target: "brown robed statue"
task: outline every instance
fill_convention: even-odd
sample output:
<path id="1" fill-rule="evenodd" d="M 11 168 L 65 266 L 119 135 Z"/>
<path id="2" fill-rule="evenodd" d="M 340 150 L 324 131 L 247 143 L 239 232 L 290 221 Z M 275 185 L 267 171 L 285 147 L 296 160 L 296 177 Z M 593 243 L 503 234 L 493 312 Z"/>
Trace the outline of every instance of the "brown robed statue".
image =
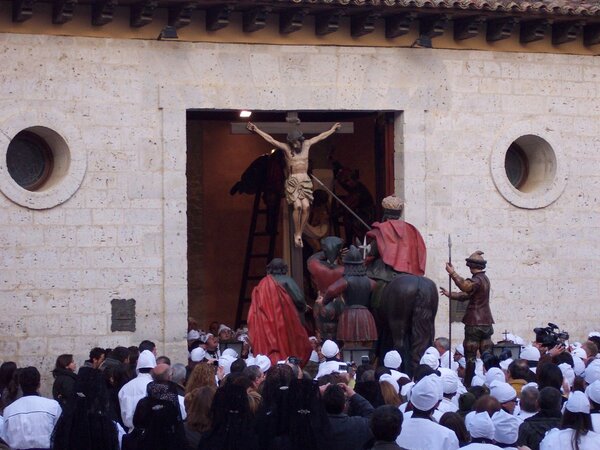
<path id="1" fill-rule="evenodd" d="M 446 270 L 461 292 L 452 292 L 451 299 L 469 302 L 464 316 L 462 320 L 465 326 L 465 333 L 464 344 L 466 362 L 465 385 L 469 386 L 474 375 L 476 358 L 478 349 L 481 354 L 492 349 L 493 319 L 489 304 L 490 282 L 485 273 L 487 261 L 483 259 L 483 252 L 476 251 L 466 259 L 466 264 L 472 274 L 471 278 L 465 279 L 458 275 L 451 263 L 446 263 Z M 440 287 L 440 292 L 447 297 L 451 297 L 449 291 Z"/>
<path id="2" fill-rule="evenodd" d="M 280 142 L 258 128 L 255 124 L 248 122 L 247 129 L 256 133 L 272 145 L 284 151 L 287 170 L 287 179 L 285 185 L 285 194 L 288 204 L 293 205 L 294 237 L 294 243 L 296 247 L 303 247 L 302 234 L 309 217 L 309 209 L 313 199 L 313 185 L 308 173 L 308 161 L 310 146 L 328 137 L 341 127 L 341 123 L 336 123 L 328 130 L 310 139 L 305 139 L 301 131 L 295 130 L 287 134 L 287 143 Z"/>

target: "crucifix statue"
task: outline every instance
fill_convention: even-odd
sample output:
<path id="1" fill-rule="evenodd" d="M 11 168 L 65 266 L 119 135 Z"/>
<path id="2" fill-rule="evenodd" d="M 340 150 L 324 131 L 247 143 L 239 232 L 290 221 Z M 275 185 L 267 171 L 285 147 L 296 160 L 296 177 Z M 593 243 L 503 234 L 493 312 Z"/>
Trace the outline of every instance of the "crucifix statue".
<path id="1" fill-rule="evenodd" d="M 302 234 L 309 217 L 309 209 L 313 199 L 313 185 L 308 173 L 308 160 L 310 147 L 314 144 L 325 139 L 334 133 L 341 127 L 341 123 L 336 123 L 328 130 L 310 139 L 305 139 L 301 131 L 297 129 L 287 134 L 287 143 L 280 142 L 258 128 L 255 124 L 248 122 L 247 129 L 256 133 L 272 145 L 284 151 L 287 171 L 287 179 L 285 185 L 285 194 L 288 204 L 293 205 L 294 239 L 295 247 L 303 247 Z"/>

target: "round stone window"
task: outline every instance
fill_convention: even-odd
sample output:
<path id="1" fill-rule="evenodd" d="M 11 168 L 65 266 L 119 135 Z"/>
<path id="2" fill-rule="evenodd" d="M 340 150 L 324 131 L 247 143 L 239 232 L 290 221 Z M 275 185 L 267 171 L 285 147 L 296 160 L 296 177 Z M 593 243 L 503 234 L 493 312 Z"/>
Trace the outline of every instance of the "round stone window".
<path id="1" fill-rule="evenodd" d="M 555 201 L 561 194 L 566 186 L 567 176 L 567 165 L 561 153 L 545 139 L 537 135 L 531 134 L 525 134 L 511 140 L 503 148 L 497 148 L 492 154 L 491 162 L 492 176 L 498 190 L 504 198 L 514 205 L 522 208 L 533 209 L 545 207 Z"/>
<path id="2" fill-rule="evenodd" d="M 15 114 L 1 122 L 4 131 L 0 135 L 0 147 L 5 152 L 0 157 L 0 191 L 9 199 L 19 205 L 33 209 L 46 209 L 54 207 L 65 202 L 75 194 L 81 185 L 86 172 L 87 156 L 81 137 L 80 131 L 73 122 L 72 117 L 52 110 L 46 111 L 25 110 Z M 37 122 L 37 125 L 26 125 Z"/>
<path id="3" fill-rule="evenodd" d="M 49 178 L 53 170 L 54 160 L 53 154 L 51 149 L 45 140 L 38 135 L 28 131 L 21 131 L 11 140 L 6 153 L 6 163 L 8 171 L 13 180 L 22 187 L 30 191 L 35 191 L 41 188 Z"/>

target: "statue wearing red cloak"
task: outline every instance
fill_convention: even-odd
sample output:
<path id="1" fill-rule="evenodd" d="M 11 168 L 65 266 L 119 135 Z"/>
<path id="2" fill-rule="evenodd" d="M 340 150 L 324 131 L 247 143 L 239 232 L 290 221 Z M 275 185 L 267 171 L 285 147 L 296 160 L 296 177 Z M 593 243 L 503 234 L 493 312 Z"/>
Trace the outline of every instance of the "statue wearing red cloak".
<path id="1" fill-rule="evenodd" d="M 269 357 L 273 365 L 291 356 L 299 357 L 303 367 L 309 359 L 312 349 L 307 333 L 299 318 L 297 309 L 291 297 L 285 288 L 277 282 L 275 276 L 287 273 L 287 265 L 281 260 L 274 266 L 275 259 L 268 266 L 268 275 L 262 279 L 252 292 L 250 309 L 248 315 L 248 330 L 254 354 L 263 354 Z"/>

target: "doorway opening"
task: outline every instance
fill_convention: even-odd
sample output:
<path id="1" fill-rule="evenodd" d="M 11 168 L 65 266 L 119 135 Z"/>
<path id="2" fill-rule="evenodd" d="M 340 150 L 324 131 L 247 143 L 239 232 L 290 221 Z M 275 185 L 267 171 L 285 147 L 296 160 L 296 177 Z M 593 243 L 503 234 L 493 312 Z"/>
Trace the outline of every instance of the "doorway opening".
<path id="1" fill-rule="evenodd" d="M 249 236 L 255 203 L 263 210 L 269 209 L 262 196 L 257 202 L 252 186 L 270 177 L 260 159 L 261 155 L 270 155 L 273 147 L 258 136 L 242 132 L 244 122 L 286 124 L 286 111 L 254 111 L 249 119 L 240 119 L 238 110 L 187 110 L 187 137 L 188 303 L 189 316 L 195 318 L 205 331 L 213 320 L 236 328 L 245 322 L 248 304 L 238 313 L 244 279 L 245 263 L 249 264 L 246 297 L 250 297 L 251 289 L 265 273 L 266 258 L 253 257 L 248 261 Z M 382 111 L 297 111 L 301 123 L 347 123 L 352 125 L 352 133 L 335 134 L 311 147 L 309 172 L 343 200 L 368 224 L 381 218 L 381 199 L 394 192 L 394 121 L 397 113 Z M 317 216 L 315 207 L 309 221 L 317 232 L 312 238 L 305 233 L 303 254 L 306 259 L 318 247 L 319 233 L 341 236 L 349 244 L 366 231 L 345 209 L 325 191 L 315 195 L 323 213 Z M 269 251 L 269 236 L 275 227 L 276 234 L 271 243 L 273 257 L 285 257 L 290 245 L 287 205 L 282 193 L 276 202 L 281 205 L 274 218 L 271 210 L 270 234 L 254 237 L 254 253 L 265 256 Z M 256 234 L 266 229 L 267 212 L 256 214 Z M 304 288 L 308 305 L 314 302 L 309 279 L 305 277 Z M 278 141 L 285 142 L 286 135 L 280 131 L 270 133 Z"/>

